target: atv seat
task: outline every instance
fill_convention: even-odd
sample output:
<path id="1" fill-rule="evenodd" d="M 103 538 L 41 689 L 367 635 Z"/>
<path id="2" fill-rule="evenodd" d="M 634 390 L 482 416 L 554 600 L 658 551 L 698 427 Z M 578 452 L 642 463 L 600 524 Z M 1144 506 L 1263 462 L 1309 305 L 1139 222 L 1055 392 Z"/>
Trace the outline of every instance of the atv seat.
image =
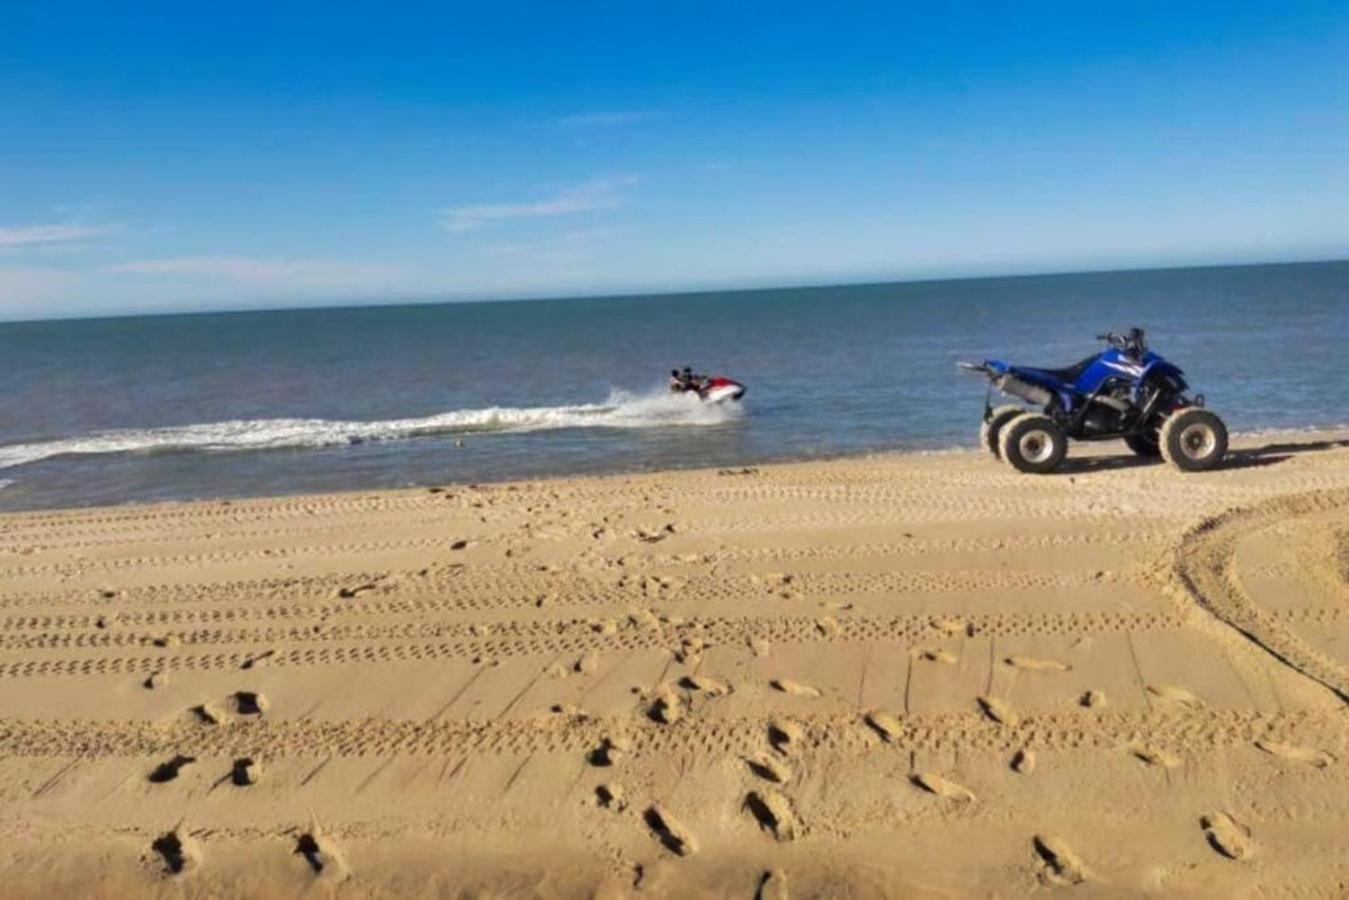
<path id="1" fill-rule="evenodd" d="M 1063 368 L 1053 368 L 1027 367 L 1051 377 L 1067 385 L 1073 385 L 1086 369 L 1096 360 L 1097 356 L 1090 356 L 1073 365 Z"/>

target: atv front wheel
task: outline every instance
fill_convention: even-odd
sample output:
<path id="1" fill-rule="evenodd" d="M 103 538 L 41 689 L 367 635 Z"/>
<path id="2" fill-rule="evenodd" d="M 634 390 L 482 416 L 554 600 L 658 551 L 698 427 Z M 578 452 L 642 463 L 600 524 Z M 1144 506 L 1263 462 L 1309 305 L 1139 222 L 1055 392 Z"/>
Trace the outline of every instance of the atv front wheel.
<path id="1" fill-rule="evenodd" d="M 1066 455 L 1067 437 L 1059 426 L 1048 416 L 1036 413 L 1024 413 L 1003 426 L 999 436 L 999 449 L 1001 457 L 1017 470 L 1024 473 L 1043 474 L 1051 472 L 1058 467 Z"/>
<path id="2" fill-rule="evenodd" d="M 1124 441 L 1130 450 L 1140 457 L 1153 458 L 1161 455 L 1161 450 L 1157 433 L 1151 431 L 1147 433 L 1125 435 Z"/>
<path id="3" fill-rule="evenodd" d="M 1228 445 L 1228 433 L 1225 425 L 1219 417 L 1206 409 L 1189 406 L 1174 413 L 1168 417 L 1161 428 L 1159 438 L 1160 450 L 1165 460 L 1185 472 L 1205 471 L 1217 465 L 1225 456 Z"/>
<path id="4" fill-rule="evenodd" d="M 996 458 L 1000 458 L 999 439 L 1000 432 L 1007 423 L 1025 412 L 1024 408 L 1014 405 L 1003 405 L 993 409 L 982 424 L 980 431 L 980 440 L 981 446 Z"/>

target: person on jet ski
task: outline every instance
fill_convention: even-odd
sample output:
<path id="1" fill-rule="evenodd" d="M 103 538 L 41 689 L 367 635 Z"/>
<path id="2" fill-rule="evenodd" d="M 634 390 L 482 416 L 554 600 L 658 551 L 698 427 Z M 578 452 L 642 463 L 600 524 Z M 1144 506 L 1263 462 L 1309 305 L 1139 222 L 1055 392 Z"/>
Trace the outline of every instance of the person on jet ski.
<path id="1" fill-rule="evenodd" d="M 687 381 L 689 389 L 697 391 L 703 389 L 711 380 L 710 376 L 702 374 L 693 373 L 689 367 L 685 367 L 683 374 Z"/>
<path id="2" fill-rule="evenodd" d="M 671 370 L 671 390 L 677 392 L 699 391 L 706 378 L 694 374 L 690 367 L 685 366 L 682 371 Z"/>

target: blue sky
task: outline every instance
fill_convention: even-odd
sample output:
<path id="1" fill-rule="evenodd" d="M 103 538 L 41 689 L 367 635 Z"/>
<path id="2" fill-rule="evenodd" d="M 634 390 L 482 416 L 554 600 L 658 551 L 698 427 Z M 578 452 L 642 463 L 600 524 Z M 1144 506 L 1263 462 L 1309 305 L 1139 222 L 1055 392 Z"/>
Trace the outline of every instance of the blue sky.
<path id="1" fill-rule="evenodd" d="M 74 4 L 8 3 L 0 43 L 0 318 L 447 298 L 539 296 L 1349 256 L 1349 5 L 1333 3 L 558 4 Z"/>

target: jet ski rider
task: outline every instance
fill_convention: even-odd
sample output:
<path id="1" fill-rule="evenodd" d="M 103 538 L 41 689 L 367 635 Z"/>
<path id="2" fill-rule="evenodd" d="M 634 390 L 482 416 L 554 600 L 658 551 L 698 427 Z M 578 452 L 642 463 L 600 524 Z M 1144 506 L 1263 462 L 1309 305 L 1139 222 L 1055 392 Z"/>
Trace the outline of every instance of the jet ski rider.
<path id="1" fill-rule="evenodd" d="M 697 391 L 702 387 L 706 380 L 704 376 L 695 376 L 690 367 L 686 366 L 682 370 L 671 370 L 670 387 L 671 392 L 681 393 L 692 391 Z"/>

